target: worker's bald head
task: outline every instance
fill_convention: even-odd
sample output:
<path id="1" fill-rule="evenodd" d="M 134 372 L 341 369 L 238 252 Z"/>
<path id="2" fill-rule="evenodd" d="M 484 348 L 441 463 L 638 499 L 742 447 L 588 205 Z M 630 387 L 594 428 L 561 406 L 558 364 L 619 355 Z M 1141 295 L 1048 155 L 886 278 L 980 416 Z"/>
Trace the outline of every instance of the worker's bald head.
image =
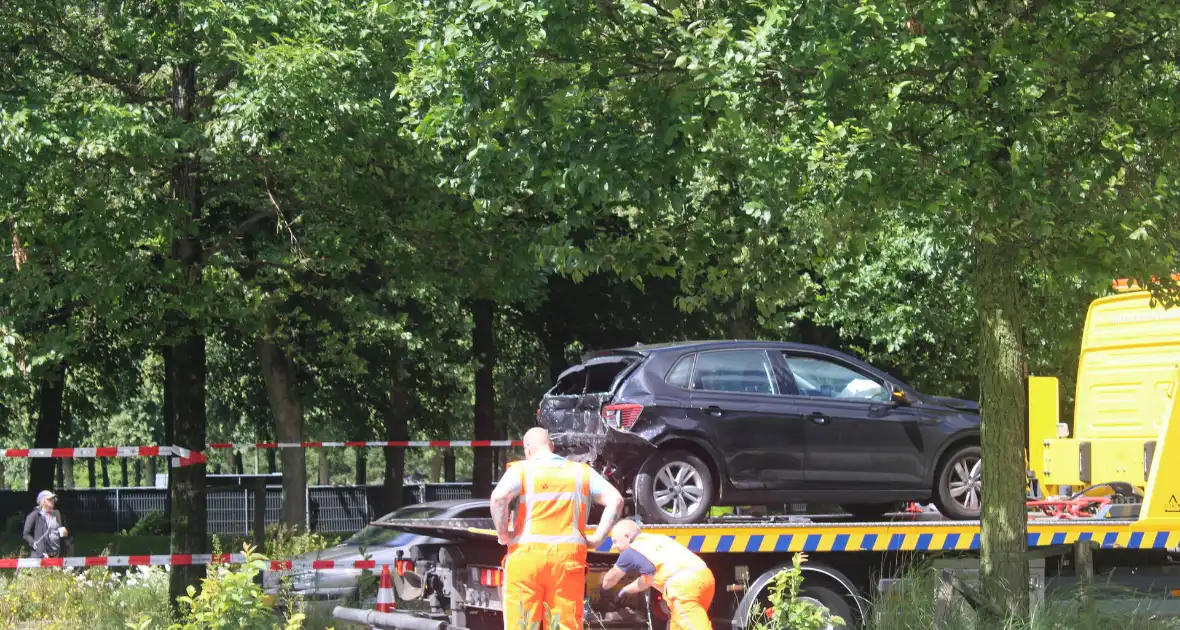
<path id="1" fill-rule="evenodd" d="M 610 534 L 614 547 L 621 551 L 628 549 L 631 542 L 641 531 L 639 524 L 632 520 L 628 519 L 622 519 L 615 524 L 611 530 Z"/>
<path id="2" fill-rule="evenodd" d="M 526 432 L 523 437 L 523 444 L 526 458 L 531 458 L 537 455 L 549 453 L 553 453 L 553 445 L 548 433 L 544 428 L 538 427 L 534 427 Z"/>

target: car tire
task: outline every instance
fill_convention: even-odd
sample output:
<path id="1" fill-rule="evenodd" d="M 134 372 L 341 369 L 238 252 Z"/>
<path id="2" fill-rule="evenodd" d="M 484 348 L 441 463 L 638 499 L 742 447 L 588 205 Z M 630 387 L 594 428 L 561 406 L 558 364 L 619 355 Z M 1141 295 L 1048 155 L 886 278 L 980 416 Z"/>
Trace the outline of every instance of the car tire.
<path id="1" fill-rule="evenodd" d="M 638 511 L 643 520 L 650 523 L 683 525 L 699 522 L 708 515 L 713 502 L 714 482 L 709 468 L 703 460 L 690 452 L 682 450 L 669 450 L 656 452 L 642 465 L 635 481 Z"/>
<path id="2" fill-rule="evenodd" d="M 859 521 L 872 522 L 878 522 L 884 520 L 885 515 L 897 509 L 897 503 L 873 503 L 871 504 L 854 504 L 840 505 L 843 510 Z"/>
<path id="3" fill-rule="evenodd" d="M 941 514 L 953 520 L 975 520 L 979 518 L 982 486 L 982 451 L 979 446 L 969 445 L 956 448 L 945 456 L 936 476 L 935 495 L 935 504 Z"/>

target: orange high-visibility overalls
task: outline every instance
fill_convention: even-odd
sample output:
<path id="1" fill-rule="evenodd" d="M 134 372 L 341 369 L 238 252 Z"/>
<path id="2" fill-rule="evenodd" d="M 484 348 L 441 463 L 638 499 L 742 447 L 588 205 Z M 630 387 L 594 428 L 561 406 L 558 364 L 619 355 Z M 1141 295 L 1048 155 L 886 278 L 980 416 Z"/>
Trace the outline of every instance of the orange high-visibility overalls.
<path id="1" fill-rule="evenodd" d="M 528 460 L 517 463 L 507 472 L 520 475 L 521 487 L 512 541 L 505 559 L 503 613 L 506 630 L 581 630 L 583 626 L 587 550 L 584 532 L 590 507 L 590 469 L 587 465 L 558 458 L 539 460 Z"/>
<path id="2" fill-rule="evenodd" d="M 711 630 L 712 626 L 708 613 L 714 594 L 715 584 L 713 575 L 703 560 L 681 544 L 666 536 L 641 533 L 631 542 L 631 546 L 654 565 L 653 587 L 661 592 L 671 611 L 668 630 Z"/>

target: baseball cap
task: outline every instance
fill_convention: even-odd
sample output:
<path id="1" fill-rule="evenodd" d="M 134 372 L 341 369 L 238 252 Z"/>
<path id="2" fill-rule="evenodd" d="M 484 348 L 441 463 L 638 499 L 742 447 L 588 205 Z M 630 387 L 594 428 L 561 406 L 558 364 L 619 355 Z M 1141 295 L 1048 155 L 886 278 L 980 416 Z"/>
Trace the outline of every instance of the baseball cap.
<path id="1" fill-rule="evenodd" d="M 57 495 L 52 492 L 47 490 L 42 490 L 37 496 L 37 505 L 47 498 L 57 498 Z"/>

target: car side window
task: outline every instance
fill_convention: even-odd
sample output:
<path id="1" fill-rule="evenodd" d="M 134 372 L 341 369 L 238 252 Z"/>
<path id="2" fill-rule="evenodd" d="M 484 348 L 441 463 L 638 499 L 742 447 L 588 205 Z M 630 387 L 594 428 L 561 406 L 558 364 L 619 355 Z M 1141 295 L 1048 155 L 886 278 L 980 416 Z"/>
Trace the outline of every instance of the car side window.
<path id="1" fill-rule="evenodd" d="M 773 367 L 766 352 L 759 350 L 725 350 L 719 351 L 701 352 L 698 356 L 693 384 L 693 389 L 710 391 L 742 393 L 778 394 Z"/>
<path id="2" fill-rule="evenodd" d="M 477 507 L 462 511 L 456 518 L 463 519 L 482 519 L 491 518 L 490 507 Z"/>
<path id="3" fill-rule="evenodd" d="M 879 402 L 888 402 L 891 396 L 889 390 L 881 383 L 858 372 L 834 362 L 814 357 L 796 356 L 784 353 L 783 358 L 794 379 L 800 395 L 851 400 L 863 400 Z"/>
<path id="4" fill-rule="evenodd" d="M 686 389 L 690 388 L 694 361 L 696 357 L 696 353 L 691 353 L 682 357 L 676 362 L 668 373 L 666 381 L 669 385 Z"/>

